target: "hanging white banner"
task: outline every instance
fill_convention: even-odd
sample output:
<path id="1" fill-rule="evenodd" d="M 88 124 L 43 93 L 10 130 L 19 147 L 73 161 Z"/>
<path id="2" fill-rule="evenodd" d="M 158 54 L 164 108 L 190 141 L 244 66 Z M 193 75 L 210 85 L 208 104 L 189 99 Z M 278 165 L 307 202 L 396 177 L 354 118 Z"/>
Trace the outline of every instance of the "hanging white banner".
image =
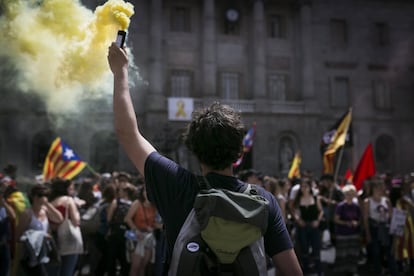
<path id="1" fill-rule="evenodd" d="M 193 111 L 194 107 L 194 102 L 193 98 L 174 97 L 170 97 L 169 99 L 168 97 L 168 119 L 172 121 L 190 121 L 191 119 L 191 115 Z"/>

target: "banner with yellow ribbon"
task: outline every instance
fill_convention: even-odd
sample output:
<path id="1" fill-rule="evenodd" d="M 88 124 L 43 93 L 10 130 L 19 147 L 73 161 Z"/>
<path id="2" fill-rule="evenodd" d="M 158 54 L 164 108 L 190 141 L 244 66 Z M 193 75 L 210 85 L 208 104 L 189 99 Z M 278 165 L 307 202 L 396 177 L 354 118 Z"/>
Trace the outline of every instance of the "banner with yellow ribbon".
<path id="1" fill-rule="evenodd" d="M 168 119 L 171 121 L 190 121 L 191 119 L 191 115 L 193 111 L 194 107 L 194 102 L 193 98 L 175 97 L 172 97 L 168 98 Z"/>

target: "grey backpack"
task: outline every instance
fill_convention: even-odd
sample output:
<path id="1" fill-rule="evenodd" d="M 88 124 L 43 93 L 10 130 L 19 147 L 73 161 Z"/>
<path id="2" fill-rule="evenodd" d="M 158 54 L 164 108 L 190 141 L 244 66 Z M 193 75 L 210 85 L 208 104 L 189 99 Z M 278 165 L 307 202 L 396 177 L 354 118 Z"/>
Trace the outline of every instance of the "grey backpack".
<path id="1" fill-rule="evenodd" d="M 212 189 L 206 179 L 200 184 L 201 190 L 197 195 L 192 209 L 182 227 L 175 243 L 169 271 L 169 275 L 177 275 L 181 276 L 192 275 L 247 275 L 252 276 L 267 275 L 266 258 L 263 237 L 267 229 L 268 221 L 268 202 L 264 197 L 260 196 L 252 185 L 248 184 L 244 192 L 236 192 L 223 189 Z"/>

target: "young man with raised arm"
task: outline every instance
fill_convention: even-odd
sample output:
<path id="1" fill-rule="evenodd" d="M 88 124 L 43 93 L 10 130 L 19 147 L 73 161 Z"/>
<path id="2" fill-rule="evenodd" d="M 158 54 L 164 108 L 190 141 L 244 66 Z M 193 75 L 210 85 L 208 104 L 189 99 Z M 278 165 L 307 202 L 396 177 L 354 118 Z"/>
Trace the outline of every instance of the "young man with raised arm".
<path id="1" fill-rule="evenodd" d="M 199 186 L 196 175 L 160 154 L 140 132 L 129 90 L 128 81 L 128 58 L 126 52 L 114 43 L 109 47 L 108 59 L 111 70 L 114 76 L 114 95 L 113 102 L 115 130 L 119 141 L 140 173 L 144 175 L 148 197 L 157 207 L 165 225 L 167 241 L 167 260 L 171 259 L 173 247 L 178 234 L 186 218 L 193 206 L 194 200 L 199 190 Z M 193 119 L 189 124 L 183 139 L 187 146 L 195 155 L 200 163 L 201 171 L 213 188 L 222 188 L 235 191 L 241 191 L 247 185 L 233 176 L 232 165 L 238 158 L 242 149 L 242 141 L 244 134 L 244 127 L 240 119 L 240 115 L 231 108 L 214 102 L 210 107 L 193 113 Z M 258 186 L 258 192 L 269 201 L 269 211 L 268 228 L 264 236 L 264 240 L 266 255 L 271 256 L 279 275 L 303 275 L 294 251 L 291 240 L 275 198 L 263 189 Z"/>

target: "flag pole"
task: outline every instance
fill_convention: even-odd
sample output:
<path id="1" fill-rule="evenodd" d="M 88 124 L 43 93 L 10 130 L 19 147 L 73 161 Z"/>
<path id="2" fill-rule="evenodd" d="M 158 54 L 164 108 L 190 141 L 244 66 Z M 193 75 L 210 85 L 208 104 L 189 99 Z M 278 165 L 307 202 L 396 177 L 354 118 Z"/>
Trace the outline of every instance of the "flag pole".
<path id="1" fill-rule="evenodd" d="M 345 146 L 342 146 L 339 154 L 338 160 L 338 164 L 336 165 L 334 177 L 334 183 L 336 183 L 338 177 L 339 171 L 339 167 L 340 169 L 342 159 Z"/>
<path id="2" fill-rule="evenodd" d="M 88 164 L 90 163 L 86 163 L 86 166 L 89 171 L 96 175 L 99 174 Z"/>

